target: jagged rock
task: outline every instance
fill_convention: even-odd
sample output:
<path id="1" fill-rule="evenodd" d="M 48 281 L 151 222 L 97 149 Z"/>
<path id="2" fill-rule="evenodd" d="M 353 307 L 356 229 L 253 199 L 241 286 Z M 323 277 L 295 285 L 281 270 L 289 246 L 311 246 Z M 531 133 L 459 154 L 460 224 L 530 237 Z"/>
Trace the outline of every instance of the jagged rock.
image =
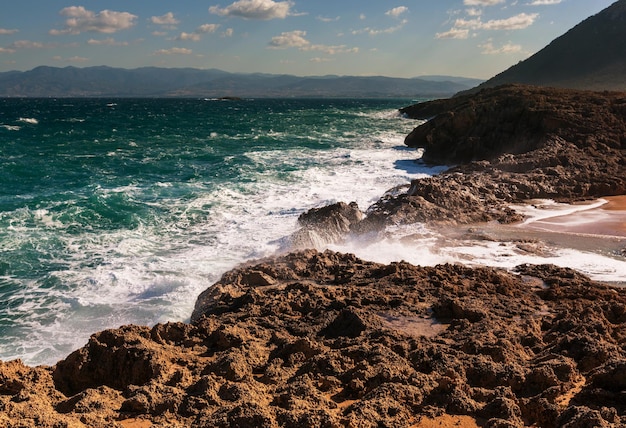
<path id="1" fill-rule="evenodd" d="M 148 327 L 128 326 L 95 334 L 87 345 L 53 367 L 27 368 L 18 361 L 0 364 L 0 423 L 9 427 L 97 426 L 125 426 L 142 421 L 158 426 L 225 426 L 259 427 L 334 426 L 409 426 L 417 420 L 456 414 L 492 427 L 545 426 L 618 426 L 626 424 L 626 401 L 622 400 L 626 354 L 626 291 L 597 283 L 572 270 L 549 266 L 520 266 L 517 274 L 491 268 L 470 268 L 459 265 L 419 267 L 402 262 L 386 265 L 363 261 L 352 255 L 308 250 L 246 265 L 228 272 L 205 295 L 190 324 L 170 323 Z"/>
<path id="2" fill-rule="evenodd" d="M 419 104 L 403 110 L 405 114 L 419 118 L 435 115 L 432 119 L 416 128 L 406 139 L 407 146 L 424 148 L 423 160 L 430 163 L 445 164 L 460 164 L 437 176 L 414 180 L 406 193 L 382 198 L 368 209 L 366 217 L 351 228 L 358 233 L 384 230 L 389 225 L 419 223 L 442 224 L 465 224 L 494 221 L 505 223 L 519 222 L 524 218 L 508 206 L 532 199 L 552 199 L 563 202 L 626 194 L 626 93 L 592 92 L 510 85 L 481 91 L 477 94 Z"/>
<path id="3" fill-rule="evenodd" d="M 363 217 L 363 213 L 359 210 L 358 205 L 354 202 L 347 204 L 343 202 L 339 202 L 331 205 L 312 209 L 301 215 L 298 220 L 301 228 L 289 237 L 289 247 L 294 249 L 317 248 L 321 248 L 328 244 L 336 243 L 344 238 L 351 229 L 353 225 L 359 222 Z"/>

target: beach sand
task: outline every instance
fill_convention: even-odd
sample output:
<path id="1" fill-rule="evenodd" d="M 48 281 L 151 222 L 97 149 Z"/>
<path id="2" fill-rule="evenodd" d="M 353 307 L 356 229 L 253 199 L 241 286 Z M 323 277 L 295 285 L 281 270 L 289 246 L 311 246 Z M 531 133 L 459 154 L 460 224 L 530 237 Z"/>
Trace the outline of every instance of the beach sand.
<path id="1" fill-rule="evenodd" d="M 559 215 L 557 209 L 554 216 L 547 217 L 524 223 L 522 227 L 527 227 L 532 229 L 548 231 L 560 233 L 568 233 L 582 235 L 592 235 L 626 237 L 626 195 L 620 196 L 601 198 L 605 203 L 599 206 L 596 204 L 579 204 L 574 206 L 580 208 L 579 210 Z M 589 205 L 590 209 L 585 209 L 585 205 Z"/>
<path id="2" fill-rule="evenodd" d="M 616 286 L 626 286 L 626 196 L 616 196 L 574 204 L 564 204 L 546 200 L 537 200 L 529 201 L 525 204 L 512 206 L 515 210 L 527 216 L 527 221 L 515 224 L 483 223 L 470 226 L 457 226 L 440 229 L 441 238 L 436 246 L 436 250 L 457 258 L 465 263 L 473 263 L 507 267 L 525 263 L 541 264 L 550 263 L 574 268 L 591 276 L 597 280 L 606 282 Z"/>

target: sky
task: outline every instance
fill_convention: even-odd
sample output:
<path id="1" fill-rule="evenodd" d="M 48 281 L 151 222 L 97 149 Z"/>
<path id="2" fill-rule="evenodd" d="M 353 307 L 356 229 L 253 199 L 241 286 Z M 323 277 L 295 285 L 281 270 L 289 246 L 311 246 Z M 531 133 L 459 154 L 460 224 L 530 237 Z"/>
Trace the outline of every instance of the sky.
<path id="1" fill-rule="evenodd" d="M 113 67 L 134 68 L 147 66 L 170 67 L 215 68 L 231 72 L 307 75 L 380 75 L 396 77 L 413 77 L 427 75 L 446 75 L 487 79 L 535 53 L 580 22 L 612 4 L 614 0 L 263 0 L 180 0 L 176 1 L 156 0 L 13 0 L 3 5 L 0 17 L 0 71 L 28 70 L 41 65 L 86 67 L 104 65 Z"/>

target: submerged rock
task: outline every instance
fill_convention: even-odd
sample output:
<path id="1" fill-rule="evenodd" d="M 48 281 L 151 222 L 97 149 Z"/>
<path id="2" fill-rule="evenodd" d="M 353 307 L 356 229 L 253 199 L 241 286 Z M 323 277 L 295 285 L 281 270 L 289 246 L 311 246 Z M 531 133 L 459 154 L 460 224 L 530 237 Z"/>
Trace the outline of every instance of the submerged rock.
<path id="1" fill-rule="evenodd" d="M 402 262 L 387 265 L 363 261 L 351 255 L 310 250 L 264 260 L 229 271 L 198 300 L 191 324 L 171 323 L 149 327 L 128 326 L 95 334 L 87 345 L 53 367 L 24 367 L 19 361 L 0 363 L 0 420 L 5 427 L 64 426 L 150 426 L 296 427 L 309 426 L 407 426 L 448 414 L 481 426 L 577 426 L 582 423 L 598 426 L 619 426 L 626 423 L 626 408 L 623 398 L 623 363 L 626 359 L 626 291 L 601 285 L 574 271 L 553 266 L 519 266 L 516 274 L 490 268 L 470 268 L 459 265 L 419 267 Z"/>

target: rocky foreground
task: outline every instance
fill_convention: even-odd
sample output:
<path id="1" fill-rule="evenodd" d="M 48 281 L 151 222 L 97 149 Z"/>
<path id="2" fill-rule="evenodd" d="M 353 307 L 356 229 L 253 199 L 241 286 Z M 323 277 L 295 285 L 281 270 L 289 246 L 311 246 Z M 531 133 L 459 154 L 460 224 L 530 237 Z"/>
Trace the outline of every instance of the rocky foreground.
<path id="1" fill-rule="evenodd" d="M 518 266 L 514 272 L 457 265 L 418 267 L 403 262 L 386 265 L 362 261 L 351 255 L 303 250 L 233 269 L 199 296 L 190 323 L 159 324 L 153 327 L 127 326 L 94 334 L 87 345 L 51 367 L 26 367 L 19 361 L 0 363 L 0 426 L 17 427 L 428 427 L 432 426 L 539 427 L 593 427 L 626 426 L 626 291 L 592 281 L 576 271 L 549 266 Z M 534 197 L 571 201 L 626 193 L 626 93 L 577 92 L 513 86 L 483 91 L 477 95 L 416 105 L 404 111 L 408 116 L 433 118 L 407 137 L 407 145 L 426 148 L 424 161 L 460 165 L 436 177 L 415 181 L 405 189 L 385 196 L 364 215 L 355 204 L 342 203 L 310 211 L 301 217 L 302 230 L 290 237 L 294 248 L 339 239 L 347 234 L 380 232 L 389 224 L 419 222 L 455 224 L 490 221 L 513 222 L 522 218 L 507 206 Z"/>
<path id="2" fill-rule="evenodd" d="M 520 266 L 515 274 L 489 268 L 472 269 L 458 265 L 418 267 L 405 263 L 386 265 L 362 261 L 350 255 L 308 250 L 233 270 L 199 297 L 191 323 L 160 324 L 154 327 L 127 326 L 94 334 L 87 345 L 53 367 L 27 368 L 18 361 L 3 363 L 0 370 L 0 423 L 4 426 L 103 426 L 312 427 L 415 427 L 437 422 L 445 414 L 457 416 L 464 426 L 514 427 L 534 424 L 543 427 L 619 426 L 626 423 L 626 292 L 595 283 L 574 271 L 550 266 Z"/>

